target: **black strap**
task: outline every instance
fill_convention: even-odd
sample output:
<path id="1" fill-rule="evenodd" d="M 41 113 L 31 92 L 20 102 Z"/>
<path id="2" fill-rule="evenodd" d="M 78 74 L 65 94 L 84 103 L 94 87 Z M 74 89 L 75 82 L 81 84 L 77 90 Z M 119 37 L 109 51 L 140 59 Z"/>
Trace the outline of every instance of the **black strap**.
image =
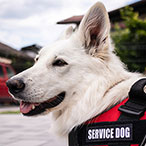
<path id="1" fill-rule="evenodd" d="M 146 133 L 144 137 L 144 138 L 140 146 L 145 146 L 146 144 Z"/>
<path id="2" fill-rule="evenodd" d="M 143 116 L 145 111 L 146 111 L 146 93 L 144 92 L 144 88 L 146 84 L 146 78 L 144 79 L 142 79 L 138 81 L 132 86 L 130 91 L 129 94 L 129 100 L 125 103 L 126 104 L 119 107 L 119 111 L 123 112 L 122 113 L 120 117 L 119 116 L 119 120 L 139 120 L 139 118 Z"/>
<path id="3" fill-rule="evenodd" d="M 78 131 L 75 127 L 69 134 L 68 138 L 69 142 L 69 146 L 79 146 L 78 139 Z M 78 126 L 78 128 L 79 128 L 79 127 Z"/>

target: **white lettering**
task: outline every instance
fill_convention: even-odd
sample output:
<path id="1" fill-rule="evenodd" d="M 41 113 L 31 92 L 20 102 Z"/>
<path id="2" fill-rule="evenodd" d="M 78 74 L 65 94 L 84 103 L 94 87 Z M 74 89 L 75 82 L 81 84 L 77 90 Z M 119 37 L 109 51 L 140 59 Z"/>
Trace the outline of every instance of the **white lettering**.
<path id="1" fill-rule="evenodd" d="M 104 134 L 105 130 L 106 129 L 99 129 L 99 138 L 102 139 L 105 137 L 102 135 L 106 135 Z"/>
<path id="2" fill-rule="evenodd" d="M 116 128 L 115 133 L 115 138 L 130 138 L 130 128 L 128 127 L 124 128 L 124 127 L 120 128 Z"/>
<path id="3" fill-rule="evenodd" d="M 113 138 L 114 138 L 114 128 L 111 128 L 111 132 L 110 137 Z"/>
<path id="4" fill-rule="evenodd" d="M 92 139 L 95 139 L 95 130 L 93 128 L 92 133 Z"/>
<path id="5" fill-rule="evenodd" d="M 110 137 L 110 129 L 108 127 L 106 130 L 106 138 L 109 139 Z"/>
<path id="6" fill-rule="evenodd" d="M 88 137 L 86 137 L 90 140 L 95 139 L 114 139 L 114 138 L 118 139 L 122 138 L 122 139 L 126 138 L 130 138 L 131 134 L 130 136 L 130 127 L 118 127 L 116 128 L 109 128 L 93 129 L 89 129 L 88 132 Z"/>
<path id="7" fill-rule="evenodd" d="M 121 136 L 121 138 L 124 138 L 125 134 L 124 136 L 124 128 L 122 127 L 120 132 Z"/>
<path id="8" fill-rule="evenodd" d="M 130 138 L 130 129 L 131 128 L 127 127 L 126 126 L 125 133 L 126 138 Z"/>
<path id="9" fill-rule="evenodd" d="M 99 137 L 99 130 L 97 128 L 95 131 L 95 138 L 98 139 Z"/>
<path id="10" fill-rule="evenodd" d="M 92 130 L 88 130 L 88 138 L 89 140 L 92 139 L 92 134 L 91 136 Z"/>
<path id="11" fill-rule="evenodd" d="M 103 129 L 103 136 L 104 140 L 106 137 L 105 133 L 105 129 Z"/>
<path id="12" fill-rule="evenodd" d="M 116 128 L 115 133 L 115 137 L 118 138 L 120 137 L 120 129 L 118 128 Z"/>

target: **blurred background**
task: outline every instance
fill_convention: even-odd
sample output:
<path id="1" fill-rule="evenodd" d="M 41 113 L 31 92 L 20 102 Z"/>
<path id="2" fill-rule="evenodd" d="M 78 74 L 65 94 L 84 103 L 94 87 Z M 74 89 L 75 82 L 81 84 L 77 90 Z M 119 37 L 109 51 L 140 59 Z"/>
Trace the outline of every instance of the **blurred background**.
<path id="1" fill-rule="evenodd" d="M 68 26 L 73 24 L 74 28 L 78 27 L 82 18 L 84 14 L 97 0 L 86 0 L 82 1 L 74 0 L 75 1 L 67 0 L 69 1 L 61 0 L 19 0 L 0 0 L 0 105 L 9 105 L 7 104 L 15 103 L 9 94 L 7 88 L 5 84 L 6 80 L 15 74 L 20 72 L 32 66 L 34 62 L 34 58 L 39 50 L 44 46 L 48 45 L 55 41 Z M 144 73 L 146 72 L 146 0 L 118 0 L 120 1 L 112 0 L 100 0 L 105 6 L 108 11 L 111 23 L 111 37 L 116 48 L 115 52 L 127 66 L 130 71 L 136 71 Z"/>

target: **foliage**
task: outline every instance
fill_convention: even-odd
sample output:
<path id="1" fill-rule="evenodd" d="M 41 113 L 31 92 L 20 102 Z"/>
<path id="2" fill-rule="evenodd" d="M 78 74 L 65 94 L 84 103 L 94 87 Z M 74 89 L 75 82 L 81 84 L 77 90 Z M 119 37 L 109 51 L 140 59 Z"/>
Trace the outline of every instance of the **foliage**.
<path id="1" fill-rule="evenodd" d="M 20 114 L 20 111 L 3 111 L 1 112 L 0 113 L 1 114 Z"/>
<path id="2" fill-rule="evenodd" d="M 127 66 L 130 71 L 137 71 L 144 72 L 146 65 L 146 19 L 143 20 L 139 18 L 139 14 L 133 11 L 133 8 L 129 7 L 120 10 L 121 17 L 123 20 L 123 22 L 126 27 L 123 29 L 121 29 L 119 24 L 115 24 L 115 32 L 112 33 L 112 38 L 114 41 L 116 47 L 116 51 L 118 55 L 119 55 L 121 59 Z"/>

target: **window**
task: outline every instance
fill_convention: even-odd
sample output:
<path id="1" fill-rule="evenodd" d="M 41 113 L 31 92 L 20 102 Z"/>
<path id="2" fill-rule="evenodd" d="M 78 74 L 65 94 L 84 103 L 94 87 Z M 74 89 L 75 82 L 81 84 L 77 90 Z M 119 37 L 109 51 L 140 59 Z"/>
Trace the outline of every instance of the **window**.
<path id="1" fill-rule="evenodd" d="M 12 77 L 14 74 L 13 70 L 11 68 L 7 67 L 6 68 L 7 73 L 8 77 L 8 78 Z"/>
<path id="2" fill-rule="evenodd" d="M 4 77 L 3 69 L 1 65 L 0 66 L 0 77 Z"/>

